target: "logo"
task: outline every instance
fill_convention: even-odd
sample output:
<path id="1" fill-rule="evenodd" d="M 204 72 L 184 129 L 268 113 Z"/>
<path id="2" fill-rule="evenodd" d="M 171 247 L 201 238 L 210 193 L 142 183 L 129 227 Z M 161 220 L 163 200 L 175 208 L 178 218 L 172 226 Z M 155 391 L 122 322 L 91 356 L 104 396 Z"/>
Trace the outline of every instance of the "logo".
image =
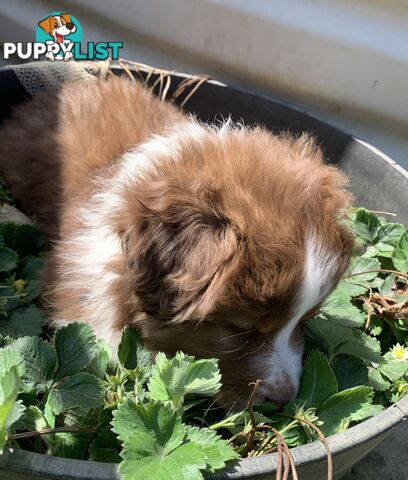
<path id="1" fill-rule="evenodd" d="M 17 57 L 24 60 L 29 59 L 38 60 L 43 56 L 48 60 L 52 62 L 62 60 L 67 62 L 71 59 L 80 60 L 105 60 L 109 58 L 116 60 L 119 58 L 119 50 L 124 47 L 122 42 L 100 42 L 96 43 L 92 42 L 83 43 L 83 32 L 80 22 L 72 15 L 65 12 L 52 12 L 38 22 L 35 33 L 36 41 L 25 43 L 21 42 L 15 43 L 9 42 L 5 42 L 3 46 L 3 57 L 6 61 L 13 55 L 17 55 Z"/>

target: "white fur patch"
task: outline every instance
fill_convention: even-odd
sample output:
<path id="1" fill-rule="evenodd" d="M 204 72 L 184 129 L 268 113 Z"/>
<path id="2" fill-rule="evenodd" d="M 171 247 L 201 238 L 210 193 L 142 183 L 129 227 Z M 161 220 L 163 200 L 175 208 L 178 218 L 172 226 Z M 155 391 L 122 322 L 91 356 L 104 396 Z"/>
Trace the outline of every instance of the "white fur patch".
<path id="1" fill-rule="evenodd" d="M 279 383 L 283 386 L 290 380 L 295 394 L 298 389 L 302 366 L 302 357 L 303 349 L 302 345 L 296 348 L 291 344 L 291 337 L 301 318 L 324 298 L 331 288 L 331 277 L 336 268 L 337 256 L 326 250 L 318 238 L 311 236 L 306 242 L 306 251 L 303 283 L 292 318 L 280 331 L 276 336 L 272 345 L 272 352 L 267 360 L 270 369 L 264 381 L 264 387 L 260 389 L 260 393 L 267 395 L 268 386 L 276 387 L 279 393 Z"/>
<path id="2" fill-rule="evenodd" d="M 118 175 L 119 180 L 123 182 L 131 182 L 142 177 L 144 173 L 158 163 L 163 159 L 177 161 L 181 153 L 183 143 L 189 142 L 196 143 L 203 139 L 206 132 L 206 128 L 196 121 L 192 119 L 182 123 L 178 124 L 165 135 L 154 135 L 144 143 L 132 149 L 123 155 L 122 160 L 122 165 Z"/>

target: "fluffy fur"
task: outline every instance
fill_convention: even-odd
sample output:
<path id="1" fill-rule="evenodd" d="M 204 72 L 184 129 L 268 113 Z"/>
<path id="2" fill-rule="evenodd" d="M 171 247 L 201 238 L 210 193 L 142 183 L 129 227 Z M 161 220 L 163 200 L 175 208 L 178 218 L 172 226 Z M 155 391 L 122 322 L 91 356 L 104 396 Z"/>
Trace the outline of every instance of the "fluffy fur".
<path id="1" fill-rule="evenodd" d="M 274 135 L 260 127 L 248 129 L 227 124 L 219 129 L 198 123 L 167 103 L 160 102 L 145 89 L 122 78 L 68 86 L 37 97 L 16 109 L 13 118 L 6 122 L 0 134 L 0 173 L 8 182 L 23 211 L 35 216 L 50 245 L 43 278 L 44 286 L 43 303 L 50 321 L 56 326 L 79 320 L 91 323 L 97 335 L 116 345 L 123 325 L 134 324 L 153 353 L 160 350 L 172 355 L 178 350 L 201 357 L 219 357 L 224 386 L 219 402 L 226 405 L 245 401 L 249 383 L 259 378 L 264 381 L 257 401 L 272 400 L 282 404 L 295 396 L 300 376 L 302 347 L 301 322 L 321 303 L 347 267 L 352 249 L 352 237 L 339 220 L 349 201 L 345 179 L 336 168 L 324 165 L 321 152 L 309 136 Z"/>

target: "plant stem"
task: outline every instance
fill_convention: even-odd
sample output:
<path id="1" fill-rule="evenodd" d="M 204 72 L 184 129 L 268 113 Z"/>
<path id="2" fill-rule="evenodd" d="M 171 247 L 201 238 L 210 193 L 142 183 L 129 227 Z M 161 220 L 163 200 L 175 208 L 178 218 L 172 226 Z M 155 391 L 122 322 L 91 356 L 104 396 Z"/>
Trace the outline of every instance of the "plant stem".
<path id="1" fill-rule="evenodd" d="M 15 440 L 37 436 L 42 435 L 57 433 L 96 433 L 96 429 L 91 427 L 82 429 L 73 427 L 66 426 L 66 427 L 47 428 L 35 431 L 28 432 L 24 432 L 10 435 L 7 436 L 7 440 Z"/>
<path id="2" fill-rule="evenodd" d="M 373 270 L 361 271 L 363 272 L 358 272 L 348 275 L 342 277 L 342 279 L 352 278 L 352 277 L 369 273 L 391 273 L 396 275 L 397 276 L 403 277 L 408 279 L 408 274 L 395 270 L 387 269 L 371 269 Z"/>
<path id="3" fill-rule="evenodd" d="M 255 385 L 250 396 L 247 406 L 251 422 L 252 428 L 249 434 L 245 451 L 246 455 L 253 450 L 255 433 L 256 433 L 256 422 L 254 413 L 253 408 L 253 403 L 257 392 L 262 381 L 258 378 L 255 383 L 251 383 L 250 385 Z"/>
<path id="4" fill-rule="evenodd" d="M 274 414 L 279 416 L 288 417 L 296 420 L 299 422 L 305 423 L 317 433 L 324 446 L 326 450 L 327 462 L 327 469 L 328 467 L 327 476 L 327 480 L 332 480 L 332 474 L 333 470 L 332 463 L 332 456 L 331 451 L 325 436 L 319 428 L 311 422 L 303 418 L 286 414 L 280 413 L 282 414 L 276 413 Z"/>
<path id="5" fill-rule="evenodd" d="M 271 429 L 275 434 L 278 440 L 283 448 L 285 452 L 285 468 L 283 478 L 283 480 L 287 480 L 290 469 L 291 471 L 293 480 L 298 480 L 298 477 L 295 463 L 289 448 L 286 442 L 280 432 L 273 428 Z M 278 478 L 278 473 L 281 473 L 277 471 L 276 478 Z M 279 457 L 278 459 L 278 466 L 279 464 Z"/>
<path id="6" fill-rule="evenodd" d="M 281 480 L 282 474 L 282 460 L 283 458 L 282 441 L 280 436 L 276 436 L 277 440 L 277 453 L 278 459 L 277 464 L 277 468 L 275 480 Z"/>
<path id="7" fill-rule="evenodd" d="M 276 439 L 276 437 L 272 436 L 266 438 L 255 454 L 252 456 L 258 456 L 262 455 L 266 453 L 264 450 L 267 446 L 269 446 L 272 441 Z M 280 434 L 282 435 L 295 426 L 299 423 L 297 420 L 294 420 L 279 431 Z M 269 425 L 264 425 L 263 428 L 272 430 L 271 429 L 273 428 Z"/>
<path id="8" fill-rule="evenodd" d="M 399 216 L 395 213 L 384 211 L 369 210 L 370 213 L 373 213 L 378 215 L 378 214 L 382 215 L 380 214 L 387 215 L 396 217 Z"/>

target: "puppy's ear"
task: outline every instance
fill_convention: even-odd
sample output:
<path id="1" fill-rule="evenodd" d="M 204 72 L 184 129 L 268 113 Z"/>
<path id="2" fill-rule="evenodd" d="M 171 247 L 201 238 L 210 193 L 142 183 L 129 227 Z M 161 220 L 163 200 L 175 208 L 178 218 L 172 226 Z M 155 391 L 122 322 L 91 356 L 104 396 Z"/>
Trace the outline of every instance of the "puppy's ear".
<path id="1" fill-rule="evenodd" d="M 54 23 L 54 18 L 51 16 L 49 16 L 38 23 L 38 26 L 44 30 L 48 35 L 50 35 L 53 29 Z"/>
<path id="2" fill-rule="evenodd" d="M 213 310 L 227 283 L 236 268 L 241 251 L 242 241 L 238 229 L 221 214 L 219 192 L 210 187 L 201 189 L 196 195 L 166 190 L 150 195 L 145 191 L 143 197 L 132 204 L 133 220 L 132 225 L 122 233 L 122 242 L 124 251 L 127 258 L 135 293 L 141 300 L 144 311 L 159 318 L 176 321 L 190 319 L 201 320 Z"/>
<path id="3" fill-rule="evenodd" d="M 69 23 L 73 23 L 71 21 L 71 18 L 69 14 L 65 13 L 61 13 L 60 15 L 63 20 L 65 20 L 65 22 L 69 24 Z"/>

